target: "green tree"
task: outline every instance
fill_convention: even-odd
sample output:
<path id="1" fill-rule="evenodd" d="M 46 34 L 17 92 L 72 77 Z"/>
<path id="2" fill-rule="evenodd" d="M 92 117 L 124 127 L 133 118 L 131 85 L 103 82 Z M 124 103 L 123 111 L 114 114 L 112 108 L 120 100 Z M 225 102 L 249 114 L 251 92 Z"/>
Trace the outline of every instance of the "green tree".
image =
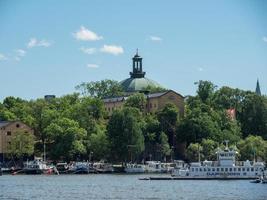
<path id="1" fill-rule="evenodd" d="M 215 160 L 216 158 L 216 151 L 215 153 L 217 146 L 218 148 L 218 143 L 215 142 L 215 141 L 208 139 L 203 139 L 201 143 L 202 148 L 202 152 L 205 159 L 210 160 Z"/>
<path id="2" fill-rule="evenodd" d="M 123 89 L 119 83 L 119 82 L 112 80 L 111 80 L 105 79 L 107 80 L 103 80 L 94 82 L 85 83 L 85 82 L 75 87 L 77 91 L 78 90 L 82 92 L 81 93 L 85 96 L 88 96 L 102 98 L 113 97 L 118 96 L 122 96 L 123 94 Z"/>
<path id="3" fill-rule="evenodd" d="M 179 113 L 178 109 L 174 104 L 168 103 L 162 110 L 157 113 L 158 121 L 159 119 L 160 125 L 161 131 L 162 131 L 167 134 L 170 146 L 174 146 L 176 138 L 175 140 L 176 134 L 175 136 L 177 121 L 178 121 Z"/>
<path id="4" fill-rule="evenodd" d="M 84 140 L 86 136 L 86 132 L 87 131 L 82 128 L 80 128 L 78 123 L 70 119 L 66 118 L 59 118 L 61 119 L 57 119 L 51 123 L 46 127 L 45 132 L 51 142 L 50 149 L 50 154 L 53 159 L 58 159 L 63 158 L 68 160 L 76 158 L 74 157 L 76 156 L 80 156 L 85 154 L 86 152 L 86 148 L 84 144 Z"/>
<path id="5" fill-rule="evenodd" d="M 170 146 L 168 142 L 168 138 L 166 134 L 163 132 L 161 132 L 160 137 L 160 148 L 161 152 L 165 159 L 163 160 L 166 160 L 166 156 L 169 156 L 171 154 L 171 150 Z"/>
<path id="6" fill-rule="evenodd" d="M 89 150 L 88 153 L 92 153 L 94 159 L 96 160 L 100 160 L 104 158 L 107 158 L 109 151 L 109 144 L 107 136 L 105 132 L 103 131 L 99 131 L 99 132 L 91 134 L 88 141 L 89 142 L 88 147 Z"/>
<path id="7" fill-rule="evenodd" d="M 21 158 L 24 156 L 28 156 L 33 155 L 34 151 L 34 148 L 35 138 L 33 134 L 24 132 L 25 131 L 17 131 L 16 133 L 15 131 L 11 137 L 10 143 L 8 146 L 8 153 L 9 153 L 13 156 L 18 157 L 16 158 Z"/>
<path id="8" fill-rule="evenodd" d="M 199 155 L 201 160 L 204 158 L 202 151 L 203 153 L 203 147 L 198 143 L 192 143 L 187 147 L 186 152 L 186 156 L 189 161 L 194 161 L 194 162 L 199 160 Z"/>
<path id="9" fill-rule="evenodd" d="M 112 160 L 121 161 L 125 161 L 129 160 L 129 156 L 133 158 L 138 156 L 144 149 L 144 139 L 141 128 L 142 122 L 142 117 L 139 110 L 135 108 L 128 107 L 121 110 L 115 110 L 112 115 L 108 123 L 107 130 L 108 139 L 110 143 L 110 148 L 111 152 Z"/>
<path id="10" fill-rule="evenodd" d="M 129 107 L 133 107 L 138 109 L 142 112 L 144 112 L 146 107 L 146 103 L 147 103 L 145 95 L 142 93 L 136 93 L 132 95 L 127 98 L 125 103 L 124 106 Z"/>
<path id="11" fill-rule="evenodd" d="M 249 136 L 239 142 L 237 146 L 240 151 L 241 159 L 244 160 L 253 160 L 254 158 L 254 154 L 256 159 L 265 160 L 266 162 L 267 158 L 267 141 L 263 140 L 261 136 L 257 136 L 249 135 Z"/>
<path id="12" fill-rule="evenodd" d="M 207 103 L 209 102 L 212 97 L 217 86 L 215 86 L 212 82 L 208 81 L 206 81 L 201 80 L 195 84 L 198 84 L 197 94 L 199 98 L 200 98 L 202 102 Z"/>

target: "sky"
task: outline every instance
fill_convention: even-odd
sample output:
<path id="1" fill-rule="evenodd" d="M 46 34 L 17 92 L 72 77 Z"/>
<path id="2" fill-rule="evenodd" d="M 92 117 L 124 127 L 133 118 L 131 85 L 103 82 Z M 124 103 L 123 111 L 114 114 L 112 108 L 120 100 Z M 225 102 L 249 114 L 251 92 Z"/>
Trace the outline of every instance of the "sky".
<path id="1" fill-rule="evenodd" d="M 186 0 L 182 1 L 178 0 L 145 0 L 90 0 L 60 1 L 48 0 L 44 1 L 26 0 L 0 0 L 0 101 L 9 96 L 19 97 L 27 100 L 41 98 L 45 95 L 52 94 L 60 96 L 75 92 L 75 86 L 81 83 L 106 79 L 111 79 L 119 81 L 129 77 L 129 73 L 132 69 L 132 59 L 138 47 L 139 55 L 143 57 L 143 69 L 146 73 L 146 77 L 155 80 L 163 86 L 184 95 L 194 95 L 197 87 L 194 83 L 200 80 L 209 80 L 219 87 L 226 86 L 255 91 L 257 78 L 259 80 L 262 94 L 267 94 L 267 1 L 261 0 L 204 0 L 200 1 Z"/>

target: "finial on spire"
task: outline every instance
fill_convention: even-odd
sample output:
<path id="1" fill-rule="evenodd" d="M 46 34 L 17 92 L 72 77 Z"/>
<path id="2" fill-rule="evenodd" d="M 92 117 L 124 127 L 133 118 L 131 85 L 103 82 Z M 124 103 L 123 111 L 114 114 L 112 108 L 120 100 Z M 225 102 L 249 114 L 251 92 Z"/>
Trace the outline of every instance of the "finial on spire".
<path id="1" fill-rule="evenodd" d="M 136 50 L 136 55 L 138 55 L 138 47 Z"/>

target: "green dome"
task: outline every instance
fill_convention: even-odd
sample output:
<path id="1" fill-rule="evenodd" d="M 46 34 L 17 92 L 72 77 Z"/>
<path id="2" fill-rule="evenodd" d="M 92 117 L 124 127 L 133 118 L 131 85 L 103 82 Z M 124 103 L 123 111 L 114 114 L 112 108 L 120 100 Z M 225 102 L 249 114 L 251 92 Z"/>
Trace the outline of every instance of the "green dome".
<path id="1" fill-rule="evenodd" d="M 147 87 L 155 88 L 159 87 L 164 88 L 161 85 L 154 81 L 150 79 L 146 78 L 142 77 L 144 78 L 129 78 L 122 81 L 120 83 L 123 88 L 125 92 L 133 92 L 142 91 L 146 90 Z"/>

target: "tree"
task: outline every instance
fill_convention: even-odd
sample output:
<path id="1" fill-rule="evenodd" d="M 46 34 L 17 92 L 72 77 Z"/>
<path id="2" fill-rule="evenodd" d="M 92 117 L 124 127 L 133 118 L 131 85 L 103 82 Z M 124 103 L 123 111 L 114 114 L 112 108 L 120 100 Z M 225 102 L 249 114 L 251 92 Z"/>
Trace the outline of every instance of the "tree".
<path id="1" fill-rule="evenodd" d="M 146 103 L 147 103 L 145 95 L 142 93 L 136 93 L 132 95 L 127 98 L 125 103 L 124 106 L 129 107 L 133 107 L 138 109 L 142 112 L 144 112 L 146 107 Z"/>
<path id="2" fill-rule="evenodd" d="M 94 153 L 92 154 L 95 160 L 100 160 L 104 158 L 107 158 L 109 151 L 109 144 L 107 136 L 105 132 L 103 131 L 99 131 L 99 132 L 91 134 L 88 141 L 88 153 Z"/>
<path id="3" fill-rule="evenodd" d="M 214 141 L 210 139 L 203 139 L 201 143 L 202 148 L 202 152 L 205 159 L 209 160 L 213 160 L 216 159 L 216 151 L 215 153 L 217 146 L 218 148 L 218 143 L 217 143 Z"/>
<path id="4" fill-rule="evenodd" d="M 111 155 L 111 159 L 117 161 L 126 161 L 129 157 L 133 158 L 138 156 L 144 149 L 144 139 L 141 128 L 142 122 L 142 117 L 138 109 L 129 107 L 127 107 L 120 110 L 115 110 L 112 115 L 108 123 L 107 130 L 107 134 L 110 145 Z"/>
<path id="5" fill-rule="evenodd" d="M 208 102 L 212 97 L 217 86 L 215 86 L 212 82 L 208 81 L 206 81 L 201 80 L 195 84 L 198 84 L 197 94 L 199 98 L 200 98 L 202 102 L 207 103 L 208 103 Z"/>
<path id="6" fill-rule="evenodd" d="M 15 131 L 11 137 L 10 143 L 8 147 L 8 153 L 18 158 L 22 158 L 24 156 L 29 156 L 33 155 L 34 151 L 34 147 L 35 139 L 33 134 L 22 131 L 17 131 L 16 133 Z"/>
<path id="7" fill-rule="evenodd" d="M 267 158 L 267 141 L 263 140 L 261 136 L 255 136 L 251 135 L 249 136 L 243 140 L 240 141 L 237 146 L 240 151 L 241 159 L 244 160 L 253 160 L 254 158 L 254 154 L 256 159 L 265 160 L 266 162 Z"/>
<path id="8" fill-rule="evenodd" d="M 80 128 L 78 123 L 70 119 L 66 118 L 55 119 L 51 124 L 46 127 L 45 132 L 51 142 L 50 149 L 50 154 L 53 159 L 58 159 L 63 158 L 67 160 L 74 159 L 76 155 L 77 156 L 81 156 L 85 154 L 86 152 L 86 148 L 84 144 L 84 140 L 86 136 L 86 132 L 87 131 L 82 128 Z"/>
<path id="9" fill-rule="evenodd" d="M 263 96 L 256 95 L 255 93 L 251 93 L 246 96 L 246 97 L 242 102 L 242 111 L 240 115 L 241 128 L 242 132 L 245 137 L 249 135 L 250 134 L 262 136 L 265 139 L 267 139 L 267 98 Z"/>
<path id="10" fill-rule="evenodd" d="M 75 87 L 75 89 L 81 91 L 82 95 L 87 96 L 95 97 L 100 98 L 106 98 L 111 97 L 122 96 L 123 94 L 123 89 L 121 85 L 117 81 L 111 80 L 105 79 L 107 80 L 104 80 L 93 82 L 94 81 L 87 83 L 84 82 L 79 85 Z"/>
<path id="11" fill-rule="evenodd" d="M 166 134 L 163 132 L 161 132 L 160 137 L 160 148 L 161 152 L 165 159 L 163 160 L 166 160 L 166 156 L 169 156 L 171 154 L 171 150 L 170 146 L 168 142 L 168 138 Z"/>
<path id="12" fill-rule="evenodd" d="M 203 160 L 203 156 L 204 158 L 202 151 L 203 153 L 203 147 L 198 143 L 192 143 L 187 147 L 186 152 L 186 156 L 189 161 L 198 161 L 199 159 L 199 155 L 201 160 L 202 158 Z"/>
<path id="13" fill-rule="evenodd" d="M 157 116 L 160 123 L 161 131 L 162 131 L 167 134 L 170 146 L 174 146 L 175 144 L 175 130 L 177 123 L 179 115 L 179 113 L 178 108 L 173 104 L 169 103 L 165 105 L 165 106 L 162 110 L 157 113 Z"/>

